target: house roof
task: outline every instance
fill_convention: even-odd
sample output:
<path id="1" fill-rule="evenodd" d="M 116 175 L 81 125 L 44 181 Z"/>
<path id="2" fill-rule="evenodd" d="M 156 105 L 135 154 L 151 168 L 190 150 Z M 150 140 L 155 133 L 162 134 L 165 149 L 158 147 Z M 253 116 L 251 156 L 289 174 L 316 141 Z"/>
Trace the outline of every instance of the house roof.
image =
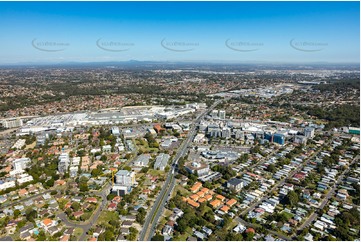
<path id="1" fill-rule="evenodd" d="M 214 208 L 215 208 L 221 205 L 222 203 L 220 200 L 216 199 L 212 201 L 211 200 L 210 205 Z"/>
<path id="2" fill-rule="evenodd" d="M 217 195 L 216 198 L 222 201 L 226 198 L 225 197 L 221 195 Z"/>
<path id="3" fill-rule="evenodd" d="M 48 218 L 47 218 L 43 220 L 43 224 L 46 226 L 50 226 L 48 225 L 52 224 L 53 220 L 52 220 Z"/>
<path id="4" fill-rule="evenodd" d="M 117 204 L 115 203 L 110 203 L 108 206 L 108 208 L 113 208 L 117 207 Z"/>
<path id="5" fill-rule="evenodd" d="M 204 197 L 207 201 L 208 201 L 212 199 L 212 195 L 209 194 Z"/>
<path id="6" fill-rule="evenodd" d="M 85 201 L 90 202 L 97 202 L 97 198 L 93 197 L 89 197 L 85 199 Z"/>
<path id="7" fill-rule="evenodd" d="M 22 190 L 19 190 L 18 194 L 20 195 L 24 195 L 28 193 L 29 192 L 25 189 L 20 189 Z"/>
<path id="8" fill-rule="evenodd" d="M 73 215 L 75 217 L 77 217 L 82 215 L 85 213 L 82 211 L 76 211 L 78 212 L 74 212 Z"/>
<path id="9" fill-rule="evenodd" d="M 199 182 L 196 182 L 191 188 L 190 190 L 194 193 L 198 191 L 202 186 L 203 185 Z"/>
<path id="10" fill-rule="evenodd" d="M 248 228 L 246 231 L 246 233 L 255 233 L 255 230 L 252 228 Z"/>
<path id="11" fill-rule="evenodd" d="M 236 204 L 238 202 L 234 199 L 230 199 L 226 204 L 229 206 L 232 206 Z"/>
<path id="12" fill-rule="evenodd" d="M 196 193 L 199 197 L 204 197 L 205 193 L 204 195 L 204 192 L 200 191 Z"/>
<path id="13" fill-rule="evenodd" d="M 23 239 L 30 237 L 32 235 L 27 231 L 25 232 L 20 234 L 20 238 Z"/>
<path id="14" fill-rule="evenodd" d="M 60 239 L 60 241 L 69 241 L 70 237 L 69 235 L 63 235 Z"/>
<path id="15" fill-rule="evenodd" d="M 232 178 L 227 182 L 230 184 L 234 186 L 236 186 L 240 184 L 241 182 L 242 184 L 242 180 L 236 178 Z"/>
<path id="16" fill-rule="evenodd" d="M 131 221 L 125 221 L 121 224 L 126 226 L 130 226 L 134 223 Z"/>
<path id="17" fill-rule="evenodd" d="M 196 194 L 194 194 L 190 196 L 191 199 L 195 201 L 197 201 L 199 198 L 200 197 Z"/>
<path id="18" fill-rule="evenodd" d="M 199 207 L 200 205 L 200 204 L 190 199 L 186 202 L 189 204 L 194 207 Z"/>
<path id="19" fill-rule="evenodd" d="M 204 187 L 201 189 L 201 193 L 202 191 L 205 195 L 206 194 L 209 192 L 209 189 Z"/>
<path id="20" fill-rule="evenodd" d="M 225 205 L 223 206 L 222 206 L 221 210 L 225 212 L 228 212 L 230 208 L 231 207 L 229 207 Z"/>

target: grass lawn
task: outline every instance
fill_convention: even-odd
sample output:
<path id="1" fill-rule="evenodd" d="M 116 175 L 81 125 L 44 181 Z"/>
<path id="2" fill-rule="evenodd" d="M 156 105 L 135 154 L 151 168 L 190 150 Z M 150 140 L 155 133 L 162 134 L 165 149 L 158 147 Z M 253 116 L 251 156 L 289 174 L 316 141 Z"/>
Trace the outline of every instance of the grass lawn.
<path id="1" fill-rule="evenodd" d="M 162 228 L 168 221 L 164 218 L 166 217 L 162 217 L 161 216 L 160 221 L 158 225 L 161 226 L 158 228 Z"/>
<path id="2" fill-rule="evenodd" d="M 157 148 L 149 148 L 146 150 L 150 153 L 157 153 L 159 149 Z"/>
<path id="3" fill-rule="evenodd" d="M 209 211 L 213 211 L 212 208 L 208 207 L 210 206 L 205 206 L 204 213 L 203 212 L 202 216 Z"/>
<path id="4" fill-rule="evenodd" d="M 193 234 L 193 232 L 192 228 L 188 227 L 187 226 L 186 233 L 187 233 L 191 235 Z"/>
<path id="5" fill-rule="evenodd" d="M 97 223 L 100 224 L 107 224 L 110 222 L 108 221 L 115 220 L 119 220 L 119 218 L 116 212 L 112 211 L 102 211 L 98 219 Z"/>
<path id="6" fill-rule="evenodd" d="M 186 197 L 190 195 L 191 193 L 190 191 L 186 190 L 183 186 L 179 185 L 178 184 L 175 188 L 174 192 L 171 194 L 175 196 L 177 193 L 177 191 L 181 191 L 180 192 L 182 196 L 186 196 Z"/>
<path id="7" fill-rule="evenodd" d="M 231 223 L 228 225 L 227 230 L 231 230 L 235 227 L 237 227 L 235 226 L 239 223 L 237 221 L 233 219 Z"/>
<path id="8" fill-rule="evenodd" d="M 136 179 L 140 178 L 141 177 L 147 175 L 144 173 L 137 173 L 136 175 Z"/>
<path id="9" fill-rule="evenodd" d="M 164 214 L 165 217 L 168 217 L 172 215 L 173 213 L 171 210 L 167 209 L 165 209 Z"/>
<path id="10" fill-rule="evenodd" d="M 35 140 L 32 144 L 26 145 L 25 149 L 32 149 L 36 146 L 36 142 Z"/>
<path id="11" fill-rule="evenodd" d="M 184 234 L 178 236 L 178 241 L 186 241 L 186 239 L 190 236 L 192 236 L 187 233 Z"/>
<path id="12" fill-rule="evenodd" d="M 74 231 L 74 235 L 76 238 L 77 239 L 82 235 L 83 231 L 83 229 L 81 228 L 76 227 Z"/>
<path id="13" fill-rule="evenodd" d="M 148 174 L 151 174 L 153 176 L 160 176 L 164 175 L 164 171 L 157 170 L 151 169 L 149 169 L 148 172 Z"/>
<path id="14" fill-rule="evenodd" d="M 287 217 L 287 221 L 288 220 L 293 217 L 293 215 L 287 212 L 281 212 Z"/>
<path id="15" fill-rule="evenodd" d="M 65 206 L 65 204 L 66 204 L 70 201 L 68 199 L 60 198 L 58 201 L 58 203 L 61 208 Z"/>

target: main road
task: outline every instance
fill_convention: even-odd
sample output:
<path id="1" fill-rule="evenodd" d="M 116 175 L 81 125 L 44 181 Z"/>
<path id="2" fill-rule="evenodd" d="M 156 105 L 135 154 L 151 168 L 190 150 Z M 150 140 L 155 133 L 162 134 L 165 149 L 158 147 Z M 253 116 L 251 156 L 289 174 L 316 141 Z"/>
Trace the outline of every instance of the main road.
<path id="1" fill-rule="evenodd" d="M 174 188 L 175 184 L 174 172 L 179 159 L 185 155 L 189 145 L 192 141 L 196 133 L 197 129 L 196 129 L 198 125 L 203 118 L 207 114 L 212 110 L 219 104 L 224 101 L 231 99 L 229 98 L 219 100 L 214 103 L 207 109 L 202 113 L 192 122 L 192 126 L 189 132 L 185 141 L 183 141 L 176 154 L 174 158 L 173 157 L 172 167 L 169 172 L 166 180 L 163 187 L 154 203 L 152 208 L 150 212 L 148 212 L 146 219 L 141 232 L 138 240 L 143 241 L 149 241 L 152 237 L 155 231 L 159 218 L 162 213 L 165 204 Z"/>

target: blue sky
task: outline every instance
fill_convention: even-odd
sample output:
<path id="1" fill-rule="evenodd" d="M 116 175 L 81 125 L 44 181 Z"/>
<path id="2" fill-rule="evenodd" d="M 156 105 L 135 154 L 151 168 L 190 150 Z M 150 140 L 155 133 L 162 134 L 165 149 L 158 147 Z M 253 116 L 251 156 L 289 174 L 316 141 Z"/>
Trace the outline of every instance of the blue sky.
<path id="1" fill-rule="evenodd" d="M 144 61 L 189 61 L 232 62 L 268 62 L 272 63 L 329 62 L 335 63 L 360 62 L 360 23 L 359 2 L 0 2 L 0 64 L 29 62 L 38 63 L 113 61 L 137 60 Z"/>

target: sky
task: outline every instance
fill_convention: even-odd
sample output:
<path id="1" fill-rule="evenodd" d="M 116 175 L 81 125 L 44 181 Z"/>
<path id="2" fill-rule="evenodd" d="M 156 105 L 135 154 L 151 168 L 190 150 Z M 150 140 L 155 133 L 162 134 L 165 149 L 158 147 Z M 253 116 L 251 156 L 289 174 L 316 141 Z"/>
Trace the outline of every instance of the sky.
<path id="1" fill-rule="evenodd" d="M 272 63 L 312 63 L 319 62 L 342 63 L 359 63 L 360 55 L 360 2 L 355 2 L 0 2 L 0 64 L 33 63 L 94 62 L 138 60 L 143 61 L 175 61 L 257 63 L 261 62 Z"/>

